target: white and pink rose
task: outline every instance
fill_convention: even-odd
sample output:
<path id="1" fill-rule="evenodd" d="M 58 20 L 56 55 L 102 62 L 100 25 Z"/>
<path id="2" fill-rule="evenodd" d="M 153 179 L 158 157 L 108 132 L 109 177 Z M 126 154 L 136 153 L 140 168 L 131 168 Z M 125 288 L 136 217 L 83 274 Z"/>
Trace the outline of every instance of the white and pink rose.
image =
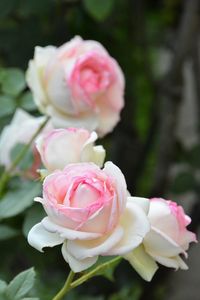
<path id="1" fill-rule="evenodd" d="M 95 146 L 94 142 L 98 139 L 96 132 L 90 132 L 84 129 L 70 128 L 66 129 L 55 129 L 41 135 L 36 141 L 36 145 L 37 149 L 40 154 L 43 163 L 48 172 L 51 172 L 55 170 L 62 170 L 66 166 L 71 163 L 86 162 L 93 162 L 101 167 L 103 165 L 105 157 L 105 150 L 102 145 Z"/>
<path id="2" fill-rule="evenodd" d="M 52 46 L 44 47 L 36 47 L 34 57 L 30 62 L 27 73 L 27 81 L 29 86 L 33 93 L 34 99 L 40 110 L 44 113 L 51 116 L 56 127 L 82 127 L 91 131 L 94 130 L 101 136 L 113 130 L 120 118 L 120 112 L 124 105 L 124 77 L 121 69 L 117 62 L 112 58 L 101 44 L 95 41 L 87 40 L 86 41 L 79 37 L 72 38 L 72 40 L 57 48 Z"/>
<path id="3" fill-rule="evenodd" d="M 28 236 L 28 240 L 31 245 L 41 252 L 44 247 L 52 247 L 62 243 L 62 253 L 64 258 L 69 264 L 71 268 L 74 272 L 79 272 L 88 268 L 94 264 L 97 260 L 99 255 L 107 256 L 112 255 L 123 255 L 130 252 L 141 244 L 145 236 L 150 229 L 149 222 L 146 215 L 148 211 L 149 200 L 144 198 L 140 199 L 128 196 L 126 183 L 123 175 L 117 166 L 110 162 L 107 162 L 103 170 L 93 163 L 87 163 L 71 164 L 65 167 L 63 171 L 57 171 L 46 177 L 43 186 L 43 198 L 36 198 L 35 200 L 42 203 L 47 215 L 42 221 L 34 226 L 30 231 Z"/>
<path id="4" fill-rule="evenodd" d="M 148 218 L 151 225 L 151 229 L 144 238 L 143 243 L 140 247 L 127 255 L 126 258 L 144 279 L 151 280 L 151 279 L 158 267 L 156 263 L 157 262 L 167 267 L 186 270 L 188 267 L 181 257 L 180 255 L 187 257 L 187 251 L 191 242 L 196 242 L 196 235 L 187 229 L 187 227 L 191 221 L 190 217 L 186 215 L 182 207 L 175 202 L 162 199 L 163 198 L 154 198 L 150 200 L 150 205 L 148 214 Z"/>

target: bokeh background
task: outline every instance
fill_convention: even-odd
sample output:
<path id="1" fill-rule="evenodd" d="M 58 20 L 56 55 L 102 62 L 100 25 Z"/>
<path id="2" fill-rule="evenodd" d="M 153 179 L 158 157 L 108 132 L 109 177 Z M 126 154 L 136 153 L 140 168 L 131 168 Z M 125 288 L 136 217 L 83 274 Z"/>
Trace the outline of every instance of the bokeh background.
<path id="1" fill-rule="evenodd" d="M 107 150 L 107 160 L 111 160 L 119 166 L 125 175 L 130 194 L 146 197 L 164 197 L 176 201 L 182 205 L 193 220 L 190 228 L 197 233 L 200 221 L 200 47 L 199 42 L 200 26 L 200 0 L 194 0 L 43 0 L 0 0 L 0 130 L 10 121 L 17 107 L 22 107 L 34 115 L 39 115 L 25 82 L 24 75 L 29 59 L 33 57 L 34 46 L 61 45 L 78 34 L 85 39 L 99 40 L 119 63 L 124 72 L 126 80 L 125 103 L 120 122 L 112 133 L 101 141 Z M 69 294 L 65 299 L 104 300 L 144 300 L 148 299 L 159 300 L 200 300 L 199 253 L 199 245 L 193 245 L 189 254 L 188 264 L 190 269 L 186 272 L 160 269 L 151 283 L 145 283 L 124 260 L 114 271 L 114 281 L 109 281 L 105 278 L 97 277 Z M 37 272 L 37 282 L 33 294 L 43 300 L 49 300 L 61 286 L 68 272 L 68 267 L 62 258 L 59 248 L 51 249 L 42 254 L 34 250 L 28 245 L 25 237 L 32 221 L 33 225 L 42 212 L 35 205 L 5 219 L 0 215 L 0 278 L 9 281 L 22 270 L 34 265 Z M 18 191 L 19 179 L 13 178 L 9 184 L 16 201 L 22 200 Z M 6 225 L 12 230 L 6 235 L 2 228 Z"/>

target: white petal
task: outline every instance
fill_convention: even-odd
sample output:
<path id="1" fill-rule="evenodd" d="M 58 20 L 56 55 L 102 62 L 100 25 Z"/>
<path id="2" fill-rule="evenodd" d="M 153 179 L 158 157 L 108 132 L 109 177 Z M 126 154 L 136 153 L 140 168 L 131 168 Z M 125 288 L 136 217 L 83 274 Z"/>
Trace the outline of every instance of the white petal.
<path id="1" fill-rule="evenodd" d="M 86 232 L 75 230 L 69 229 L 65 227 L 59 226 L 61 225 L 56 224 L 49 219 L 51 218 L 45 217 L 42 221 L 44 228 L 50 232 L 54 233 L 58 233 L 62 238 L 72 240 L 78 239 L 81 240 L 87 240 L 97 238 L 102 235 L 97 233 Z"/>
<path id="2" fill-rule="evenodd" d="M 94 152 L 93 157 L 93 162 L 99 166 L 101 167 L 103 166 L 106 154 L 106 152 L 103 146 L 101 145 L 97 145 L 99 146 L 94 146 L 93 149 Z"/>
<path id="3" fill-rule="evenodd" d="M 142 209 L 136 204 L 132 202 L 127 202 L 127 206 L 125 211 L 120 221 L 120 224 L 124 230 L 124 233 L 122 239 L 107 253 L 110 255 L 122 255 L 131 251 L 142 243 L 144 236 L 148 233 L 150 229 L 150 225 L 146 215 Z"/>
<path id="4" fill-rule="evenodd" d="M 130 201 L 138 205 L 143 209 L 146 214 L 148 214 L 149 210 L 150 203 L 149 199 L 141 197 L 135 197 L 129 196 L 131 197 L 128 197 L 127 201 Z"/>
<path id="5" fill-rule="evenodd" d="M 184 269 L 182 270 L 187 270 L 188 268 L 188 267 L 185 263 L 181 258 L 180 256 L 170 257 L 155 256 L 154 259 L 159 263 L 167 267 L 174 268 L 177 270 L 179 268 Z"/>
<path id="6" fill-rule="evenodd" d="M 69 265 L 73 272 L 80 272 L 84 270 L 89 268 L 90 267 L 94 264 L 95 264 L 98 258 L 98 256 L 90 257 L 91 258 L 86 258 L 82 260 L 79 260 L 75 258 L 72 254 L 70 254 L 67 248 L 67 242 L 65 242 L 62 247 L 62 253 L 65 260 Z"/>
<path id="7" fill-rule="evenodd" d="M 179 235 L 179 226 L 176 217 L 172 214 L 169 206 L 165 200 L 161 199 L 157 198 L 159 199 L 154 199 L 150 201 L 150 207 L 148 215 L 151 225 L 152 226 L 156 228 L 162 232 L 165 232 L 169 237 L 175 241 L 178 239 Z"/>
<path id="8" fill-rule="evenodd" d="M 63 243 L 64 239 L 65 238 L 60 237 L 57 233 L 53 233 L 49 232 L 43 227 L 42 223 L 38 223 L 31 229 L 28 235 L 28 242 L 31 246 L 35 248 L 41 252 L 43 252 L 42 248 L 43 249 L 45 247 L 53 247 L 62 243 Z"/>
<path id="9" fill-rule="evenodd" d="M 84 162 L 93 162 L 99 166 L 102 167 L 105 157 L 105 148 L 104 150 L 103 146 L 94 146 L 94 143 L 98 137 L 96 133 L 96 132 L 93 131 L 90 136 L 90 137 L 83 146 L 82 152 L 81 155 L 81 161 Z"/>
<path id="10" fill-rule="evenodd" d="M 109 252 L 109 248 L 110 250 L 121 238 L 123 234 L 123 230 L 120 226 L 114 229 L 114 230 L 111 234 L 97 239 L 86 241 L 68 241 L 67 246 L 68 251 L 77 259 L 83 259 L 100 255 L 104 255 L 104 254 Z"/>
<path id="11" fill-rule="evenodd" d="M 184 252 L 184 250 L 176 243 L 170 238 L 166 235 L 155 228 L 153 227 L 152 226 L 151 230 L 146 236 L 144 240 L 144 246 L 146 251 L 152 256 L 159 256 L 172 257 Z"/>
<path id="12" fill-rule="evenodd" d="M 38 70 L 34 60 L 29 61 L 29 65 L 28 69 L 26 73 L 26 80 L 29 87 L 33 93 L 33 97 L 36 104 L 41 110 L 41 111 L 45 111 L 45 106 L 47 103 L 47 101 L 40 78 L 39 77 Z"/>
<path id="13" fill-rule="evenodd" d="M 72 127 L 79 128 L 83 128 L 87 129 L 91 131 L 96 129 L 98 124 L 98 121 L 95 113 L 91 114 L 84 114 L 83 116 L 79 115 L 80 116 L 74 116 L 74 117 L 67 114 L 66 115 L 62 114 L 52 106 L 48 106 L 46 113 L 52 117 L 52 121 L 53 125 L 57 128 L 63 128 Z"/>
<path id="14" fill-rule="evenodd" d="M 127 197 L 127 189 L 126 182 L 124 176 L 121 171 L 116 165 L 109 161 L 105 163 L 104 172 L 114 180 L 117 192 L 117 199 L 119 207 L 119 211 L 122 212 L 124 209 L 126 205 Z"/>
<path id="15" fill-rule="evenodd" d="M 151 281 L 151 280 L 153 277 L 158 268 L 157 264 L 156 263 L 145 251 L 143 245 L 140 245 L 140 246 L 129 253 L 123 256 L 125 259 L 129 261 L 129 262 L 142 278 L 147 281 Z"/>
<path id="16" fill-rule="evenodd" d="M 179 255 L 176 257 L 176 259 L 179 265 L 179 268 L 183 270 L 188 270 L 188 266 L 187 265 L 182 259 Z"/>

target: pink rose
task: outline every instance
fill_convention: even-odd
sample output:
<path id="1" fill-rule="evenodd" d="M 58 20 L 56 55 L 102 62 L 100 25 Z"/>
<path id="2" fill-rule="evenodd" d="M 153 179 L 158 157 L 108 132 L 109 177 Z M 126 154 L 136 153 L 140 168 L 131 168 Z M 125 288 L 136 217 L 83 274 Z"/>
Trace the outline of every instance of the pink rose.
<path id="1" fill-rule="evenodd" d="M 98 137 L 95 132 L 90 133 L 90 132 L 84 129 L 69 128 L 67 129 L 55 129 L 45 134 L 40 136 L 36 141 L 36 146 L 40 154 L 43 163 L 46 168 L 49 172 L 60 169 L 64 169 L 65 166 L 71 163 L 84 162 L 93 162 L 101 167 L 103 164 L 105 156 L 105 149 L 101 146 L 95 146 L 94 143 Z"/>
<path id="2" fill-rule="evenodd" d="M 29 233 L 28 238 L 29 243 L 41 252 L 43 247 L 51 247 L 63 243 L 62 250 L 63 257 L 67 261 L 74 272 L 78 272 L 88 268 L 96 262 L 99 255 L 122 255 L 130 251 L 136 247 L 142 242 L 143 238 L 149 230 L 149 223 L 147 219 L 144 207 L 148 206 L 148 200 L 138 204 L 133 197 L 127 197 L 127 192 L 125 180 L 123 175 L 117 166 L 110 162 L 107 162 L 103 170 L 92 163 L 69 164 L 63 171 L 57 171 L 46 177 L 43 188 L 43 198 L 38 198 L 35 200 L 42 203 L 47 215 L 40 223 L 35 225 Z"/>
<path id="3" fill-rule="evenodd" d="M 41 111 L 51 116 L 56 127 L 81 127 L 86 128 L 91 131 L 96 130 L 99 135 L 102 136 L 111 131 L 119 120 L 119 115 L 124 103 L 124 76 L 117 62 L 112 58 L 101 44 L 95 41 L 84 41 L 80 37 L 76 37 L 59 48 L 50 46 L 42 48 L 36 46 L 34 57 L 30 62 L 27 74 L 27 82 L 32 91 L 36 103 Z"/>
<path id="4" fill-rule="evenodd" d="M 187 258 L 187 251 L 191 242 L 196 242 L 196 235 L 185 228 L 190 224 L 191 220 L 189 216 L 185 215 L 183 208 L 174 202 L 165 200 L 161 198 L 154 198 L 150 200 L 150 207 L 148 216 L 151 226 L 150 232 L 145 236 L 142 247 L 140 246 L 140 251 L 134 251 L 127 256 L 127 258 L 130 262 L 144 278 L 149 276 L 149 279 L 151 279 L 157 268 L 155 261 L 165 266 L 177 269 L 189 269 L 179 254 L 182 254 Z M 140 266 L 136 263 L 139 262 Z"/>
<path id="5" fill-rule="evenodd" d="M 12 159 L 11 154 L 14 148 L 19 144 L 27 144 L 38 129 L 42 122 L 44 122 L 44 117 L 34 117 L 29 114 L 25 111 L 21 109 L 17 109 L 10 124 L 4 127 L 0 137 L 0 164 L 4 166 L 7 170 L 12 165 Z M 27 177 L 34 177 L 38 176 L 36 171 L 41 164 L 41 160 L 38 152 L 33 143 L 31 150 L 32 150 L 33 159 L 33 163 L 31 167 L 27 170 L 22 172 L 19 167 L 13 172 L 22 174 Z M 49 122 L 43 130 L 43 132 L 47 131 L 53 128 Z"/>

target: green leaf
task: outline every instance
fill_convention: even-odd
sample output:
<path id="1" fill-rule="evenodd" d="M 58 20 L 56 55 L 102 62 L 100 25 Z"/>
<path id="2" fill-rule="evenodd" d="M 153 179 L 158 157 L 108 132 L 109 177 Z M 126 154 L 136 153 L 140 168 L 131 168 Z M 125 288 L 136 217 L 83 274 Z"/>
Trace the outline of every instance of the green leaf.
<path id="1" fill-rule="evenodd" d="M 27 208 L 33 204 L 33 200 L 35 196 L 39 195 L 41 190 L 41 185 L 39 182 L 35 183 L 31 182 L 27 182 L 23 184 L 22 183 L 21 189 L 8 192 L 3 198 L 0 203 L 0 220 L 7 218 L 9 218 L 17 215 L 24 211 Z"/>
<path id="2" fill-rule="evenodd" d="M 99 21 L 102 21 L 108 17 L 111 12 L 114 5 L 114 0 L 84 0 L 83 3 L 86 10 L 93 18 Z"/>
<path id="3" fill-rule="evenodd" d="M 31 207 L 28 211 L 25 218 L 23 226 L 23 232 L 26 237 L 27 235 L 30 230 L 34 225 L 42 220 L 45 216 L 46 215 L 44 210 L 42 206 L 37 203 Z"/>
<path id="4" fill-rule="evenodd" d="M 6 291 L 6 296 L 7 296 L 9 300 L 19 300 L 23 297 L 30 291 L 34 284 L 35 278 L 35 272 L 33 268 L 31 268 L 27 270 L 22 272 L 15 277 L 9 284 Z"/>
<path id="5" fill-rule="evenodd" d="M 107 279 L 111 281 L 114 281 L 114 273 L 115 269 L 120 262 L 120 260 L 116 261 L 116 262 L 109 265 L 109 262 L 113 260 L 114 256 L 100 256 L 97 262 L 91 269 L 92 270 L 96 268 L 96 267 L 106 263 L 108 266 L 102 270 L 100 270 L 94 275 L 97 276 L 103 276 Z"/>
<path id="6" fill-rule="evenodd" d="M 8 69 L 4 69 L 4 74 L 1 79 L 2 91 L 4 93 L 12 96 L 16 96 L 20 94 L 25 87 L 26 86 L 24 74 L 22 70 L 14 68 L 10 68 Z"/>
<path id="7" fill-rule="evenodd" d="M 0 225 L 0 240 L 3 240 L 15 237 L 17 234 L 18 236 L 19 231 L 17 231 L 17 230 L 10 227 L 11 226 L 4 225 Z"/>
<path id="8" fill-rule="evenodd" d="M 36 106 L 34 100 L 33 102 L 33 97 L 31 92 L 25 92 L 21 98 L 20 101 L 20 107 L 28 111 L 31 111 L 36 110 Z"/>
<path id="9" fill-rule="evenodd" d="M 0 295 L 3 294 L 6 289 L 7 285 L 7 283 L 5 281 L 1 280 L 0 281 Z"/>
<path id="10" fill-rule="evenodd" d="M 29 148 L 25 155 L 18 165 L 18 167 L 22 170 L 26 170 L 30 168 L 33 164 L 34 159 L 33 157 L 33 153 L 31 149 Z M 11 150 L 10 155 L 12 162 L 14 161 L 22 150 L 24 148 L 25 144 L 21 143 L 17 143 Z"/>
<path id="11" fill-rule="evenodd" d="M 3 117 L 13 113 L 16 107 L 15 99 L 8 95 L 0 95 L 0 117 Z"/>

